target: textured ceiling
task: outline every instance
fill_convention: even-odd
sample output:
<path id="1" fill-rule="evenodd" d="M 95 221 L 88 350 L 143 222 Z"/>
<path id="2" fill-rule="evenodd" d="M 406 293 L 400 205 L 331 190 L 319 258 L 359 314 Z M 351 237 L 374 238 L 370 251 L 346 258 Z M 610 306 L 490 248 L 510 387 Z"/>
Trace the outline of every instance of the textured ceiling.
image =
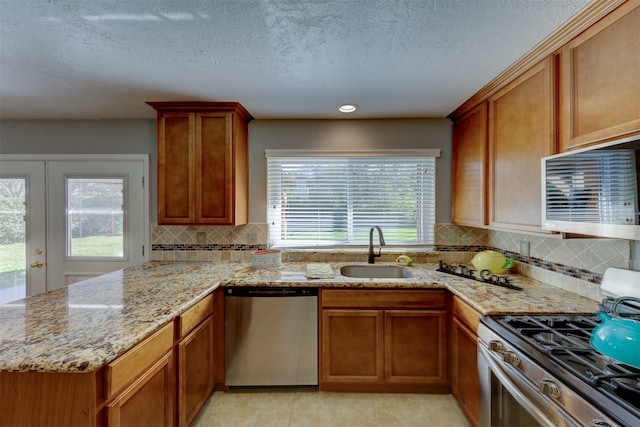
<path id="1" fill-rule="evenodd" d="M 361 109 L 348 118 L 415 117 L 444 117 L 586 5 L 588 0 L 191 0 L 67 1 L 0 0 L 0 118 L 155 118 L 155 113 L 144 101 L 239 101 L 257 118 L 332 118 L 345 116 L 335 111 L 338 104 L 347 102 L 360 104 Z"/>

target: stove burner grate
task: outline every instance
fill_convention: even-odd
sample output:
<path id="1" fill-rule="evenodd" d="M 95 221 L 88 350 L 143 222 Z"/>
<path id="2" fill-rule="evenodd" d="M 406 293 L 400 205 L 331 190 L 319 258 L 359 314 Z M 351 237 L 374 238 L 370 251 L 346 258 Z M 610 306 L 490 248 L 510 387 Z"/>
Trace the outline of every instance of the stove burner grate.
<path id="1" fill-rule="evenodd" d="M 563 367 L 569 372 L 581 379 L 585 383 L 601 391 L 640 416 L 640 369 L 622 364 L 600 353 L 592 347 L 589 342 L 591 332 L 600 322 L 597 316 L 563 315 L 535 316 L 523 315 L 519 316 L 509 315 L 502 317 L 498 322 Z"/>
<path id="2" fill-rule="evenodd" d="M 503 275 L 491 274 L 489 270 L 484 270 L 478 271 L 463 265 L 454 266 L 446 263 L 441 260 L 439 262 L 439 267 L 436 271 L 457 276 L 474 280 L 480 282 L 487 283 L 514 290 L 522 291 L 524 289 L 512 284 L 509 278 Z"/>

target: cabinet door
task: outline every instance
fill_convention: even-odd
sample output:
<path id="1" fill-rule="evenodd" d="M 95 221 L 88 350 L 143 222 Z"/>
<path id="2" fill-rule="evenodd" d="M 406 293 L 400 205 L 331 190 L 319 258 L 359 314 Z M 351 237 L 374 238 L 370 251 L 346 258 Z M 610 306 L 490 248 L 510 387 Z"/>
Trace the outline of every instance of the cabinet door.
<path id="1" fill-rule="evenodd" d="M 486 103 L 482 103 L 467 114 L 456 121 L 453 126 L 452 203 L 452 222 L 456 224 L 473 226 L 486 225 L 486 176 L 487 120 Z"/>
<path id="2" fill-rule="evenodd" d="M 231 225 L 234 199 L 233 166 L 232 113 L 197 113 L 196 119 L 196 223 L 203 224 Z"/>
<path id="3" fill-rule="evenodd" d="M 385 381 L 392 382 L 426 384 L 430 383 L 447 384 L 447 376 L 446 310 L 415 311 L 405 310 L 384 311 L 385 336 Z"/>
<path id="4" fill-rule="evenodd" d="M 175 393 L 174 364 L 172 352 L 164 356 L 137 380 L 120 394 L 107 406 L 107 426 L 112 427 L 124 427 L 128 426 L 141 427 L 152 427 L 173 426 L 175 422 Z"/>
<path id="5" fill-rule="evenodd" d="M 478 424 L 480 391 L 479 382 L 479 377 L 477 365 L 477 336 L 454 316 L 453 321 L 451 337 L 452 342 L 451 346 L 452 354 L 451 361 L 452 365 L 451 370 L 451 387 L 454 395 L 467 415 L 476 427 Z"/>
<path id="6" fill-rule="evenodd" d="M 195 222 L 195 156 L 194 125 L 195 117 L 194 113 L 178 112 L 166 112 L 158 117 L 158 224 L 190 224 Z"/>
<path id="7" fill-rule="evenodd" d="M 612 138 L 619 138 L 640 133 L 640 2 L 635 1 L 626 3 L 567 44 L 562 51 L 562 87 L 563 103 L 561 146 L 563 151 L 596 143 Z"/>
<path id="8" fill-rule="evenodd" d="M 541 158 L 553 153 L 555 145 L 555 75 L 554 58 L 550 57 L 535 66 L 489 99 L 490 179 L 490 226 L 528 231 L 541 231 Z"/>
<path id="9" fill-rule="evenodd" d="M 321 339 L 322 351 L 321 376 L 322 382 L 339 382 L 380 383 L 384 381 L 383 359 L 384 355 L 383 334 L 383 312 L 379 310 L 323 310 Z"/>
<path id="10" fill-rule="evenodd" d="M 213 323 L 212 318 L 208 317 L 182 341 L 178 345 L 178 414 L 179 426 L 188 426 L 207 399 L 214 387 L 213 356 Z"/>

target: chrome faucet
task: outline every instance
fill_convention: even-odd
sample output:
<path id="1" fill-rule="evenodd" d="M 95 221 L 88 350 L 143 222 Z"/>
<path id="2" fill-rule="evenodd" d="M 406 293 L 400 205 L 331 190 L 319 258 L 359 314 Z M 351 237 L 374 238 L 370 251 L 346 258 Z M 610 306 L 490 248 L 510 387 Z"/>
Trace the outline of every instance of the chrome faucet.
<path id="1" fill-rule="evenodd" d="M 374 264 L 375 258 L 381 256 L 381 247 L 385 245 L 385 243 L 382 231 L 379 226 L 375 226 L 370 229 L 369 248 L 368 263 Z M 373 244 L 373 233 L 374 229 L 377 229 L 379 237 L 379 242 L 380 246 L 379 250 L 377 254 L 374 253 Z"/>

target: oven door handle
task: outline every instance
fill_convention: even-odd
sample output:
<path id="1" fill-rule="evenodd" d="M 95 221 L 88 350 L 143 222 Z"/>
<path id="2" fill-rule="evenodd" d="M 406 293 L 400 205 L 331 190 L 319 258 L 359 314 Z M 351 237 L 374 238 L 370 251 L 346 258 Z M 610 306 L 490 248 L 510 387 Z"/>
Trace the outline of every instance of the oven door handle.
<path id="1" fill-rule="evenodd" d="M 518 387 L 505 371 L 501 365 L 493 358 L 488 349 L 479 344 L 478 349 L 482 358 L 484 359 L 493 373 L 498 379 L 503 387 L 505 387 L 516 400 L 522 405 L 524 409 L 545 426 L 554 427 L 558 426 L 558 422 L 551 419 L 541 409 L 541 407 L 551 408 L 555 412 L 561 415 L 563 420 L 567 426 L 581 426 L 560 407 L 556 407 L 552 402 L 548 402 L 548 398 L 542 396 L 535 402 L 530 399 L 531 394 L 525 389 Z M 516 371 L 515 374 L 519 376 L 523 382 L 527 380 Z"/>

